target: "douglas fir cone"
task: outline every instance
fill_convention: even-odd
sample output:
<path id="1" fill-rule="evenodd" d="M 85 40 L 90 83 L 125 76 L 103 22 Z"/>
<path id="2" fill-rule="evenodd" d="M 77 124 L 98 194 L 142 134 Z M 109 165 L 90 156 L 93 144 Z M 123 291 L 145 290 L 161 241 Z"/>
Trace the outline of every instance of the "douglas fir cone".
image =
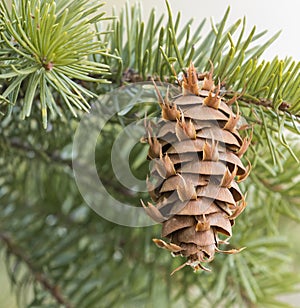
<path id="1" fill-rule="evenodd" d="M 241 161 L 241 157 L 247 149 L 251 138 L 242 139 L 237 130 L 237 123 L 239 119 L 239 111 L 237 105 L 237 115 L 232 112 L 231 104 L 236 101 L 236 97 L 227 101 L 219 95 L 220 88 L 215 86 L 212 77 L 212 72 L 206 74 L 203 83 L 199 85 L 197 74 L 192 64 L 183 79 L 182 86 L 182 95 L 170 101 L 168 95 L 164 100 L 156 88 L 162 113 L 157 125 L 157 131 L 154 136 L 152 125 L 148 123 L 146 140 L 149 144 L 148 157 L 151 161 L 150 176 L 147 180 L 149 192 L 156 206 L 148 202 L 148 206 L 143 205 L 147 213 L 156 221 L 162 223 L 162 237 L 168 238 L 168 242 L 158 239 L 152 239 L 158 246 L 167 249 L 175 256 L 180 255 L 186 257 L 187 261 L 175 271 L 188 264 L 196 270 L 200 269 L 209 270 L 201 263 L 213 261 L 215 252 L 235 253 L 239 251 L 234 249 L 226 251 L 219 250 L 217 245 L 228 242 L 218 238 L 218 232 L 231 238 L 233 221 L 245 208 L 245 201 L 237 183 L 246 178 L 250 170 L 250 164 L 246 169 Z"/>

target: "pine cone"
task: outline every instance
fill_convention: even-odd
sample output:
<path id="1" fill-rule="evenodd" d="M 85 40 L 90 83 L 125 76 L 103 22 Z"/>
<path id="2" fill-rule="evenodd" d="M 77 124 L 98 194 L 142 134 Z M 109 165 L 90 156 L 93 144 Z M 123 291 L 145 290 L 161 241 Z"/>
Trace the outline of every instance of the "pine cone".
<path id="1" fill-rule="evenodd" d="M 151 159 L 150 177 L 147 181 L 149 193 L 156 205 L 149 203 L 147 207 L 142 203 L 147 213 L 156 221 L 162 223 L 162 237 L 169 238 L 168 242 L 158 239 L 153 239 L 157 246 L 167 249 L 175 256 L 180 255 L 186 257 L 187 261 L 175 271 L 189 264 L 195 270 L 200 269 L 209 270 L 201 263 L 213 261 L 215 252 L 235 253 L 241 250 L 235 250 L 221 251 L 217 246 L 222 243 L 228 244 L 227 240 L 222 242 L 218 237 L 218 232 L 230 238 L 235 218 L 242 212 L 246 205 L 244 197 L 239 188 L 237 182 L 245 179 L 250 171 L 250 164 L 246 169 L 241 161 L 241 157 L 248 148 L 251 138 L 242 139 L 237 129 L 237 123 L 240 117 L 238 109 L 235 116 L 230 105 L 237 99 L 235 98 L 227 101 L 220 96 L 220 87 L 215 87 L 211 72 L 206 75 L 200 89 L 196 71 L 192 64 L 182 82 L 183 95 L 169 101 L 168 94 L 164 100 L 156 87 L 162 112 L 162 116 L 157 125 L 157 132 L 154 136 L 152 125 L 148 124 L 146 140 L 149 144 L 148 160 Z"/>

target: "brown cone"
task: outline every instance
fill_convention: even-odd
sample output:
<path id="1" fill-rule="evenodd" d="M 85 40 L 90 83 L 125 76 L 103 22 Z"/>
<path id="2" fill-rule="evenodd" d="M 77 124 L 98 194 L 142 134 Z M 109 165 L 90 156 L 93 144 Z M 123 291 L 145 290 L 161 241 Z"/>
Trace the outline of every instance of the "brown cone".
<path id="1" fill-rule="evenodd" d="M 239 189 L 237 182 L 245 179 L 249 173 L 250 167 L 245 167 L 240 159 L 249 146 L 251 138 L 242 139 L 236 127 L 240 114 L 234 114 L 231 108 L 232 100 L 227 102 L 219 94 L 220 88 L 215 86 L 212 81 L 212 75 L 204 84 L 202 89 L 199 88 L 195 67 L 191 65 L 183 82 L 183 95 L 171 101 L 167 98 L 163 100 L 159 92 L 160 105 L 162 109 L 162 118 L 158 124 L 158 131 L 154 137 L 152 129 L 148 127 L 148 134 L 147 138 L 150 147 L 147 159 L 153 160 L 148 181 L 148 188 L 155 205 L 149 203 L 147 207 L 143 204 L 148 214 L 155 220 L 162 223 L 162 236 L 169 240 L 166 242 L 157 238 L 153 240 L 158 247 L 167 249 L 175 256 L 180 255 L 188 259 L 180 268 L 189 265 L 195 269 L 209 270 L 201 263 L 213 261 L 215 252 L 235 253 L 239 251 L 234 249 L 222 252 L 218 247 L 219 243 L 229 243 L 218 239 L 218 233 L 231 237 L 234 220 L 243 210 L 246 204 L 243 196 Z"/>

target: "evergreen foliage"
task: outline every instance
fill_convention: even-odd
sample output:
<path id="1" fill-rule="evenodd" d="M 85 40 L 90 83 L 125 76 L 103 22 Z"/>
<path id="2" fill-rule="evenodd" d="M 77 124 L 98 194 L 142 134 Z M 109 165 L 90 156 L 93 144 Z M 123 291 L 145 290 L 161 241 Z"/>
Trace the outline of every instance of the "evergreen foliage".
<path id="1" fill-rule="evenodd" d="M 14 0 L 11 9 L 0 0 L 0 106 L 2 113 L 0 125 L 0 246 L 6 256 L 7 270 L 20 306 L 29 307 L 171 307 L 290 307 L 277 299 L 280 294 L 295 292 L 300 280 L 296 257 L 300 250 L 292 245 L 291 234 L 284 235 L 282 225 L 300 221 L 299 141 L 300 129 L 300 64 L 289 58 L 281 60 L 277 58 L 269 62 L 261 59 L 266 48 L 277 38 L 278 33 L 261 45 L 261 39 L 265 32 L 255 34 L 255 27 L 245 38 L 245 18 L 227 27 L 228 9 L 220 23 L 212 25 L 212 30 L 203 38 L 203 21 L 195 31 L 191 30 L 192 19 L 181 26 L 181 13 L 174 17 L 167 1 L 168 20 L 157 16 L 154 9 L 146 22 L 142 17 L 140 4 L 131 7 L 127 4 L 118 18 L 110 18 L 104 25 L 105 16 L 98 1 L 42 0 Z M 114 90 L 121 85 L 130 84 L 128 94 L 132 99 L 121 103 L 122 109 L 105 128 L 97 144 L 97 166 L 111 195 L 134 205 L 139 204 L 140 195 L 122 187 L 114 176 L 110 164 L 110 153 L 113 141 L 125 125 L 143 118 L 146 110 L 148 115 L 155 115 L 159 110 L 153 99 L 145 99 L 146 104 L 135 104 L 139 99 L 140 85 L 134 83 L 151 77 L 176 84 L 175 73 L 185 69 L 192 59 L 199 72 L 208 72 L 213 62 L 215 79 L 220 82 L 223 95 L 229 98 L 237 95 L 239 109 L 245 120 L 244 126 L 253 126 L 253 141 L 246 157 L 253 165 L 251 176 L 241 187 L 247 194 L 248 207 L 237 221 L 231 243 L 233 247 L 248 247 L 241 254 L 229 256 L 218 255 L 214 261 L 212 273 L 194 273 L 185 269 L 170 278 L 171 271 L 181 262 L 153 246 L 151 238 L 158 236 L 159 226 L 135 229 L 116 225 L 97 216 L 84 202 L 75 184 L 71 163 L 73 137 L 79 121 L 74 115 L 81 115 L 89 109 L 92 102 L 99 104 L 95 97 Z M 132 172 L 145 179 L 148 168 L 144 146 L 140 145 L 131 157 Z M 119 111 L 118 103 L 109 106 Z"/>
<path id="2" fill-rule="evenodd" d="M 1 60 L 3 61 L 1 79 L 9 80 L 9 84 L 2 94 L 2 100 L 10 99 L 9 113 L 17 101 L 22 104 L 21 119 L 30 116 L 33 103 L 38 92 L 44 128 L 47 127 L 47 113 L 48 109 L 54 114 L 61 114 L 61 108 L 56 103 L 52 94 L 53 90 L 62 96 L 64 102 L 76 117 L 74 107 L 87 111 L 90 106 L 84 96 L 93 98 L 94 94 L 77 83 L 73 79 L 97 82 L 105 82 L 105 78 L 91 77 L 91 73 L 101 77 L 108 73 L 109 67 L 88 59 L 89 55 L 105 53 L 104 44 L 99 40 L 95 40 L 96 33 L 90 28 L 95 22 L 103 20 L 104 13 L 98 10 L 103 4 L 98 4 L 94 1 L 83 1 L 79 4 L 74 1 L 52 1 L 48 2 L 33 0 L 31 1 L 14 1 L 10 10 L 5 3 L 5 1 L 1 1 L 1 23 L 3 28 L 1 32 L 2 54 Z M 26 84 L 28 88 L 22 101 L 19 95 L 21 86 Z"/>

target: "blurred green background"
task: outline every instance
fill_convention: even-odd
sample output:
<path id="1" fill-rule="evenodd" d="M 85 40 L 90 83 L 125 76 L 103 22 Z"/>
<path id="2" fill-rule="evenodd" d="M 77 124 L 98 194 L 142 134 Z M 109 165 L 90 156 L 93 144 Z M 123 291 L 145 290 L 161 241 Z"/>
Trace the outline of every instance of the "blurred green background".
<path id="1" fill-rule="evenodd" d="M 3 254 L 0 254 L 0 284 L 1 288 L 0 297 L 0 307 L 3 308 L 15 308 L 17 307 L 16 303 L 15 296 L 10 287 L 10 284 L 5 267 Z"/>

